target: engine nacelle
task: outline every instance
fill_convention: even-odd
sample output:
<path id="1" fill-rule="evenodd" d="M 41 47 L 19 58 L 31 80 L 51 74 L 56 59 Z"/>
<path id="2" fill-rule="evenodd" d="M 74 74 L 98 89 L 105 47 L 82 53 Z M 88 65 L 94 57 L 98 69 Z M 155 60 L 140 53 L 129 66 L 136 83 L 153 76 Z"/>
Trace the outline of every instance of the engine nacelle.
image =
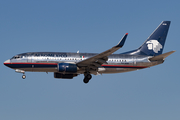
<path id="1" fill-rule="evenodd" d="M 76 64 L 66 63 L 59 63 L 58 66 L 58 72 L 64 72 L 73 73 L 77 72 L 77 68 Z"/>
<path id="2" fill-rule="evenodd" d="M 71 79 L 76 76 L 78 75 L 76 74 L 68 74 L 56 73 L 55 71 L 54 76 L 54 78 L 58 78 L 67 79 Z"/>

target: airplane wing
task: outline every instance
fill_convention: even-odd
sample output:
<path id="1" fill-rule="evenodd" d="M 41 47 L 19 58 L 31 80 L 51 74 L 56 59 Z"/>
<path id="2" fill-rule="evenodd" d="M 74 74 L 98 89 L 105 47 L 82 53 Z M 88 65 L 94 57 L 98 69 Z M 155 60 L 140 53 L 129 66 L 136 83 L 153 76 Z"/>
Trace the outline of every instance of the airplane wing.
<path id="1" fill-rule="evenodd" d="M 116 51 L 120 48 L 123 47 L 124 44 L 128 34 L 127 32 L 123 37 L 118 44 L 110 49 L 103 52 L 94 56 L 79 62 L 77 64 L 78 67 L 87 67 L 89 69 L 95 69 L 96 71 L 97 67 L 98 67 L 102 65 L 103 63 L 107 63 L 106 61 L 108 60 L 108 56 L 115 52 Z"/>

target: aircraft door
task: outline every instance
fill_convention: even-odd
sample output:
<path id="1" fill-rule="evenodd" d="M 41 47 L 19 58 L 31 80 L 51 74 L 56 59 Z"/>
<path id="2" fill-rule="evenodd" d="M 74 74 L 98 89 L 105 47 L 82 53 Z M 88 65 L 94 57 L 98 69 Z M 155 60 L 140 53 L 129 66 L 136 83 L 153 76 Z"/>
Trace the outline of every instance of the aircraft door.
<path id="1" fill-rule="evenodd" d="M 29 56 L 27 59 L 28 60 L 26 61 L 31 63 L 32 61 L 32 57 Z"/>
<path id="2" fill-rule="evenodd" d="M 136 66 L 136 57 L 133 57 L 133 65 Z"/>

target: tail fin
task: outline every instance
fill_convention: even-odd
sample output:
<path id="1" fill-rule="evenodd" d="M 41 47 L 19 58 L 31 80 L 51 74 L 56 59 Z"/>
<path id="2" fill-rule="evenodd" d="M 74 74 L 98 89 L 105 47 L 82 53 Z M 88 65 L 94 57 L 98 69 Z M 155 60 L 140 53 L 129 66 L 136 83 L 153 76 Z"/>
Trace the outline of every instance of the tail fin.
<path id="1" fill-rule="evenodd" d="M 136 50 L 124 53 L 123 54 L 139 55 L 157 56 L 158 55 L 162 54 L 166 39 L 167 34 L 169 29 L 170 23 L 170 21 L 163 21 L 155 30 L 147 39 L 142 45 L 141 47 L 140 47 Z"/>

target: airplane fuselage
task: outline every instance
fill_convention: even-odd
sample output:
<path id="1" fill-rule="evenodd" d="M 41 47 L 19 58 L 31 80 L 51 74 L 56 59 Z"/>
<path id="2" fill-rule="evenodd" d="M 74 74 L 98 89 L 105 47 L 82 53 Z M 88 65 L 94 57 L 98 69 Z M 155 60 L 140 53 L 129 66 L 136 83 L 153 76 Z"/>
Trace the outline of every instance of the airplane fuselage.
<path id="1" fill-rule="evenodd" d="M 34 72 L 57 72 L 64 73 L 59 71 L 58 70 L 58 64 L 62 63 L 66 63 L 75 64 L 86 59 L 94 56 L 98 54 L 94 53 L 74 53 L 56 52 L 33 52 L 29 53 L 25 53 L 17 55 L 10 59 L 5 62 L 4 64 L 9 67 L 18 71 L 18 70 Z M 95 74 L 114 73 L 120 73 L 125 72 L 132 71 L 149 67 L 162 63 L 164 61 L 158 61 L 150 62 L 149 59 L 150 56 L 138 55 L 133 55 L 117 54 L 113 54 L 108 56 L 108 58 L 107 63 L 100 65 L 97 70 L 90 70 L 89 73 L 97 75 Z M 83 66 L 77 66 L 77 71 L 72 74 L 82 74 L 86 71 L 85 70 L 80 68 Z"/>

